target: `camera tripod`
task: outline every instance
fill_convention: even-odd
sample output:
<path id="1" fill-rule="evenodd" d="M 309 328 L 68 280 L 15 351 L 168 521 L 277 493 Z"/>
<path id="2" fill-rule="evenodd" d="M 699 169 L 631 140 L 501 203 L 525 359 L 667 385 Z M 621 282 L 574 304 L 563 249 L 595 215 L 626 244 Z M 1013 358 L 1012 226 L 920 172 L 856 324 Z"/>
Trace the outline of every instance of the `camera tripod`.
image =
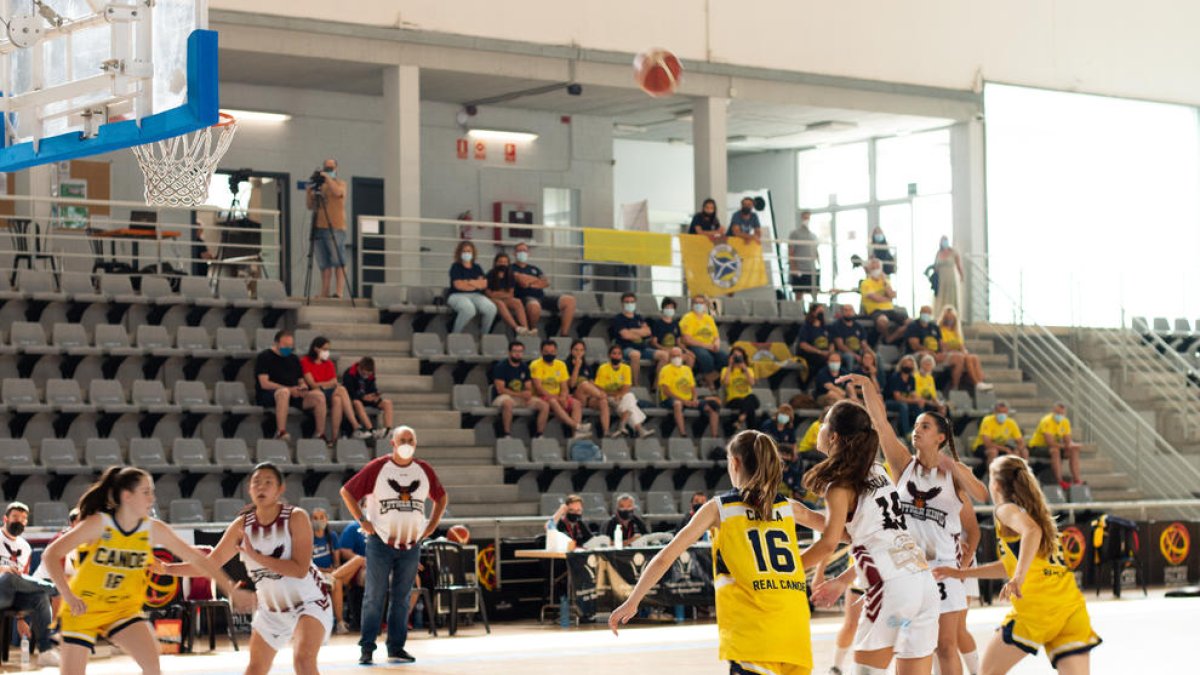
<path id="1" fill-rule="evenodd" d="M 346 270 L 342 246 L 338 245 L 327 208 L 326 198 L 319 187 L 314 187 L 313 194 L 315 202 L 310 222 L 309 248 L 307 256 L 305 282 L 304 288 L 305 294 L 305 304 L 310 305 L 313 296 L 311 290 L 315 247 L 318 243 L 318 233 L 321 228 L 317 227 L 318 213 L 324 214 L 330 235 L 330 244 L 335 251 L 338 265 L 346 279 L 346 292 L 352 307 L 356 307 L 352 281 Z M 336 285 L 336 269 L 331 280 Z"/>

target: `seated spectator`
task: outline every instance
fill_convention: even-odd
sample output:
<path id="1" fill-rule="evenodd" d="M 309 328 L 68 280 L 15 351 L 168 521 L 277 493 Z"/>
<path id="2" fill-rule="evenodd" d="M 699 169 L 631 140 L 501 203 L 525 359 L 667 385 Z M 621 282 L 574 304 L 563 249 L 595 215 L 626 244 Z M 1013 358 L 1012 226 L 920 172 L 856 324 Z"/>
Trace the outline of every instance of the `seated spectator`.
<path id="1" fill-rule="evenodd" d="M 610 407 L 615 407 L 619 416 L 619 424 L 608 435 L 612 437 L 621 437 L 629 434 L 630 430 L 640 439 L 653 435 L 655 431 L 642 427 L 647 417 L 631 390 L 633 381 L 630 367 L 622 359 L 623 350 L 618 344 L 612 344 L 609 349 L 609 361 L 597 367 L 594 384 L 606 394 Z"/>
<path id="2" fill-rule="evenodd" d="M 761 238 L 761 226 L 757 215 L 754 211 L 755 201 L 753 197 L 744 197 L 741 201 L 740 209 L 731 216 L 731 223 L 727 235 L 729 237 L 737 237 L 746 242 L 759 242 Z"/>
<path id="3" fill-rule="evenodd" d="M 900 438 L 907 443 L 911 441 L 910 436 L 916 419 L 924 407 L 924 401 L 915 394 L 915 362 L 911 354 L 900 358 L 897 371 L 891 374 L 884 392 L 885 407 L 891 412 L 897 413 L 896 428 Z"/>
<path id="4" fill-rule="evenodd" d="M 75 576 L 80 559 L 80 551 L 76 549 L 67 555 L 63 562 L 65 575 L 68 581 Z M 54 535 L 50 543 L 64 535 L 78 522 L 80 513 L 78 507 L 74 507 L 69 511 L 67 525 Z M 42 557 L 37 568 L 33 572 L 32 577 L 38 580 L 53 583 L 46 565 L 46 558 Z M 57 616 L 62 602 L 62 595 L 55 595 L 50 598 L 51 616 Z"/>
<path id="5" fill-rule="evenodd" d="M 275 335 L 272 347 L 261 352 L 255 360 L 256 399 L 259 405 L 274 410 L 277 429 L 275 438 L 286 441 L 291 440 L 286 427 L 289 406 L 312 413 L 314 418 L 314 437 L 324 438 L 327 408 L 325 395 L 321 392 L 310 388 L 303 380 L 303 371 L 300 361 L 294 354 L 294 338 L 289 330 L 280 330 Z"/>
<path id="6" fill-rule="evenodd" d="M 515 296 L 516 283 L 507 254 L 501 252 L 495 255 L 492 269 L 487 273 L 485 295 L 495 303 L 500 318 L 517 335 L 537 335 L 537 329 L 530 330 L 523 302 Z"/>
<path id="7" fill-rule="evenodd" d="M 597 411 L 602 436 L 609 436 L 610 412 L 608 397 L 593 381 L 595 371 L 593 365 L 586 363 L 586 345 L 582 340 L 576 339 L 571 344 L 566 364 L 569 375 L 567 383 L 571 395 L 582 404 L 583 408 L 591 408 Z"/>
<path id="8" fill-rule="evenodd" d="M 567 384 L 569 376 L 565 363 L 557 358 L 557 345 L 552 339 L 545 339 L 541 345 L 541 359 L 533 361 L 528 368 L 535 394 L 549 405 L 550 411 L 570 430 L 574 438 L 583 438 L 591 434 L 591 425 L 582 423 L 583 406 L 580 401 L 569 395 Z"/>
<path id="9" fill-rule="evenodd" d="M 817 438 L 823 417 L 828 408 L 822 410 L 820 417 L 812 422 L 807 428 L 803 436 L 796 446 L 796 454 L 802 454 L 816 451 Z"/>
<path id="10" fill-rule="evenodd" d="M 840 352 L 834 351 L 829 357 L 828 362 L 813 376 L 813 396 L 819 406 L 828 407 L 836 402 L 847 398 L 847 389 L 836 381 L 842 375 L 847 374 L 841 371 L 842 359 Z"/>
<path id="11" fill-rule="evenodd" d="M 566 498 L 553 515 L 550 522 L 553 524 L 554 528 L 570 537 L 569 549 L 584 546 L 594 535 L 584 519 L 584 506 L 582 498 L 574 494 L 570 494 Z"/>
<path id="12" fill-rule="evenodd" d="M 688 230 L 688 234 L 707 236 L 714 244 L 724 241 L 724 236 L 717 212 L 716 201 L 710 198 L 703 202 L 701 210 L 694 215 Z"/>
<path id="13" fill-rule="evenodd" d="M 807 380 L 811 381 L 815 374 L 823 368 L 832 354 L 838 353 L 830 337 L 830 333 L 825 320 L 825 306 L 819 303 L 813 303 L 808 311 L 804 325 L 800 331 L 796 348 L 796 354 L 804 359 L 808 367 Z"/>
<path id="14" fill-rule="evenodd" d="M 625 357 L 629 362 L 634 383 L 639 382 L 641 363 L 653 361 L 656 365 L 656 372 L 668 359 L 668 351 L 655 349 L 650 343 L 652 332 L 651 328 L 643 318 L 636 311 L 636 295 L 628 292 L 622 295 L 622 312 L 609 320 L 609 332 L 611 340 L 623 348 Z"/>
<path id="15" fill-rule="evenodd" d="M 604 529 L 604 533 L 616 544 L 616 528 L 618 524 L 622 529 L 622 545 L 628 545 L 635 539 L 651 532 L 651 530 L 645 521 L 636 513 L 637 507 L 634 498 L 630 495 L 625 493 L 618 496 L 616 513 L 609 520 Z"/>
<path id="16" fill-rule="evenodd" d="M 710 313 L 707 299 L 700 294 L 692 297 L 692 311 L 684 315 L 680 321 L 682 345 L 694 353 L 696 372 L 704 378 L 708 389 L 715 391 L 720 369 L 727 365 L 728 355 L 720 349 L 721 343 L 715 320 Z"/>
<path id="17" fill-rule="evenodd" d="M 964 373 L 967 378 L 966 387 L 978 387 L 982 385 L 988 389 L 991 385 L 985 385 L 984 374 L 979 356 L 967 351 L 961 332 L 956 309 L 950 305 L 943 310 L 938 324 L 941 335 L 941 344 L 942 350 L 948 353 L 961 355 L 962 367 L 958 371 L 960 378 Z M 950 389 L 959 389 L 960 380 L 954 378 L 954 371 L 951 372 Z"/>
<path id="18" fill-rule="evenodd" d="M 21 636 L 30 638 L 38 650 L 37 666 L 58 666 L 60 661 L 55 641 L 51 637 L 51 624 L 52 620 L 50 596 L 56 593 L 53 583 L 36 579 L 31 576 L 32 545 L 22 536 L 29 522 L 29 507 L 22 502 L 12 501 L 5 509 L 0 537 L 4 547 L 0 552 L 0 610 L 17 610 L 25 612 L 14 621 L 14 627 Z"/>
<path id="19" fill-rule="evenodd" d="M 729 365 L 721 370 L 720 382 L 725 394 L 725 406 L 738 412 L 733 424 L 733 431 L 758 428 L 757 411 L 761 404 L 758 398 L 753 392 L 755 377 L 753 370 L 745 351 L 741 347 L 735 346 L 730 351 Z"/>
<path id="20" fill-rule="evenodd" d="M 933 371 L 935 364 L 935 358 L 927 353 L 920 357 L 919 370 L 914 374 L 915 388 L 916 395 L 924 401 L 924 410 L 936 412 L 944 416 L 947 414 L 947 406 L 940 400 L 934 379 Z"/>
<path id="21" fill-rule="evenodd" d="M 1029 451 L 1031 455 L 1042 456 L 1048 455 L 1051 462 L 1051 467 L 1056 481 L 1064 491 L 1069 491 L 1071 484 L 1082 485 L 1080 462 L 1081 444 L 1072 440 L 1070 420 L 1066 416 L 1066 404 L 1060 401 L 1055 403 L 1052 412 L 1041 419 L 1029 442 Z M 1072 484 L 1064 480 L 1061 464 L 1063 455 L 1068 458 L 1072 479 Z"/>
<path id="22" fill-rule="evenodd" d="M 858 323 L 853 305 L 843 304 L 837 319 L 829 324 L 829 335 L 833 341 L 834 349 L 842 354 L 842 360 L 848 372 L 857 370 L 858 362 L 866 353 L 871 351 L 867 338 L 866 330 Z"/>
<path id="23" fill-rule="evenodd" d="M 564 337 L 569 335 L 576 307 L 576 300 L 572 295 L 564 294 L 557 296 L 546 295 L 545 291 L 550 285 L 550 281 L 539 267 L 529 263 L 529 245 L 523 242 L 516 245 L 515 250 L 516 263 L 512 267 L 516 282 L 516 297 L 524 302 L 529 328 L 535 331 L 539 323 L 544 304 L 550 304 L 557 308 L 560 320 L 559 335 Z"/>
<path id="24" fill-rule="evenodd" d="M 675 531 L 677 532 L 683 529 L 689 523 L 691 519 L 708 500 L 706 493 L 702 491 L 695 491 L 691 497 L 691 504 L 690 509 L 683 517 Z"/>
<path id="25" fill-rule="evenodd" d="M 695 391 L 695 380 L 691 368 L 683 364 L 681 349 L 677 347 L 670 351 L 670 362 L 660 370 L 657 383 L 660 406 L 673 410 L 676 429 L 680 436 L 685 438 L 689 437 L 684 421 L 683 408 L 698 408 L 708 416 L 710 434 L 714 437 L 718 437 L 719 401 L 714 397 L 698 398 Z"/>
<path id="26" fill-rule="evenodd" d="M 980 422 L 978 434 L 971 447 L 976 455 L 988 465 L 1000 454 L 1013 454 L 1028 459 L 1029 454 L 1021 431 L 1016 421 L 1009 416 L 1009 409 L 1006 401 L 998 401 L 995 405 L 993 414 L 987 416 Z"/>
<path id="27" fill-rule="evenodd" d="M 461 333 L 469 322 L 478 314 L 480 316 L 481 334 L 489 334 L 497 313 L 497 304 L 483 294 L 487 287 L 487 279 L 482 267 L 475 261 L 476 253 L 474 244 L 469 241 L 460 241 L 454 250 L 454 261 L 449 270 L 450 285 L 447 291 L 446 305 L 456 313 L 451 332 Z"/>
<path id="28" fill-rule="evenodd" d="M 929 354 L 935 358 L 936 363 L 945 363 L 950 371 L 950 382 L 951 388 L 956 389 L 964 371 L 964 357 L 962 353 L 947 350 L 943 347 L 940 328 L 933 320 L 932 309 L 928 306 L 922 306 L 917 320 L 909 322 L 905 330 L 905 343 L 906 353 L 919 354 Z"/>
<path id="29" fill-rule="evenodd" d="M 871 258 L 863 265 L 867 276 L 860 282 L 858 290 L 861 296 L 862 314 L 875 321 L 875 342 L 879 341 L 891 335 L 893 331 L 890 327 L 890 323 L 900 323 L 906 318 L 895 310 L 893 300 L 897 295 L 883 269 L 882 262 L 877 258 Z"/>
<path id="30" fill-rule="evenodd" d="M 681 333 L 677 316 L 677 306 L 674 299 L 666 296 L 661 303 L 662 311 L 661 318 L 650 320 L 651 330 L 650 344 L 654 349 L 668 352 L 668 359 L 670 349 L 677 346 L 682 347 L 684 363 L 690 367 L 695 368 L 695 356 L 691 351 L 682 345 Z M 666 363 L 665 361 L 656 364 L 656 373 Z"/>
<path id="31" fill-rule="evenodd" d="M 760 430 L 764 433 L 772 437 L 776 444 L 782 457 L 786 458 L 794 455 L 796 447 L 796 434 L 793 419 L 794 411 L 788 403 L 782 403 L 772 418 L 764 420 Z"/>
<path id="32" fill-rule="evenodd" d="M 352 431 L 352 437 L 356 439 L 368 439 L 372 437 L 372 433 L 361 427 L 353 411 L 352 403 L 346 388 L 338 383 L 336 367 L 331 358 L 331 345 L 329 339 L 319 336 L 314 338 L 306 355 L 301 358 L 301 365 L 305 382 L 310 389 L 322 393 L 331 412 L 332 428 L 327 442 L 332 446 L 341 432 L 343 421 L 348 422 Z"/>
<path id="33" fill-rule="evenodd" d="M 507 438 L 511 436 L 513 413 L 514 408 L 531 408 L 537 413 L 535 431 L 535 437 L 540 437 L 544 432 L 548 420 L 550 407 L 546 400 L 536 396 L 531 379 L 529 365 L 524 362 L 524 344 L 518 341 L 510 341 L 507 359 L 496 362 L 490 370 L 493 384 L 493 396 L 492 405 L 501 408 L 502 437 Z"/>
<path id="34" fill-rule="evenodd" d="M 868 351 L 863 356 L 856 371 L 874 380 L 881 390 L 886 386 L 886 378 L 882 377 L 877 365 L 878 357 L 876 353 L 872 351 Z"/>
<path id="35" fill-rule="evenodd" d="M 384 438 L 393 426 L 393 406 L 390 400 L 382 398 L 378 390 L 375 375 L 375 363 L 372 357 L 367 356 L 352 365 L 343 373 L 342 381 L 352 404 L 353 414 L 357 416 L 363 427 L 376 438 Z M 372 416 L 368 412 L 367 408 L 373 408 L 382 415 L 382 426 L 374 429 Z"/>
<path id="36" fill-rule="evenodd" d="M 783 480 L 784 491 L 797 500 L 815 501 L 814 496 L 810 494 L 803 484 L 804 475 L 809 468 L 824 460 L 825 456 L 816 451 L 816 441 L 820 426 L 820 417 L 809 425 L 803 437 L 794 447 L 794 451 L 790 453 L 781 453 L 783 461 Z"/>
<path id="37" fill-rule="evenodd" d="M 339 565 L 333 573 L 334 578 L 341 581 L 344 597 L 349 595 L 349 601 L 346 605 L 346 622 L 350 630 L 359 630 L 361 619 L 361 607 L 366 578 L 366 535 L 362 532 L 360 522 L 352 520 L 342 532 L 338 540 Z"/>
<path id="38" fill-rule="evenodd" d="M 341 633 L 348 632 L 344 619 L 344 587 L 343 580 L 334 575 L 339 565 L 340 556 L 339 545 L 339 534 L 329 527 L 328 514 L 324 508 L 317 507 L 312 510 L 311 519 L 313 534 L 312 562 L 322 573 L 331 590 L 335 622 L 334 631 Z"/>

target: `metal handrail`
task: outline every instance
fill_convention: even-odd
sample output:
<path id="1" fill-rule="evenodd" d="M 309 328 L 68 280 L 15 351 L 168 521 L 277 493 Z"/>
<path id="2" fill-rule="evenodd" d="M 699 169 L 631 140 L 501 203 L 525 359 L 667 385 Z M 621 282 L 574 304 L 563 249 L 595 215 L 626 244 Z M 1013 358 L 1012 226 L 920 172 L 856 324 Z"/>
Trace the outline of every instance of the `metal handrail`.
<path id="1" fill-rule="evenodd" d="M 1113 350 L 1120 358 L 1120 367 L 1123 381 L 1130 382 L 1130 374 L 1157 375 L 1170 374 L 1178 371 L 1166 363 L 1159 350 L 1164 349 L 1174 354 L 1173 348 L 1156 335 L 1150 336 L 1150 345 L 1142 343 L 1143 336 L 1130 328 L 1115 329 L 1091 329 L 1087 334 L 1096 337 L 1105 346 Z M 1178 414 L 1186 435 L 1193 423 L 1190 419 L 1189 399 L 1200 402 L 1200 395 L 1186 384 L 1186 378 L 1190 369 L 1183 371 L 1185 382 L 1183 387 L 1167 385 L 1153 377 L 1147 377 L 1137 385 L 1153 391 L 1156 400 L 1164 403 L 1174 412 Z M 1137 357 L 1151 356 L 1154 360 L 1149 362 Z"/>

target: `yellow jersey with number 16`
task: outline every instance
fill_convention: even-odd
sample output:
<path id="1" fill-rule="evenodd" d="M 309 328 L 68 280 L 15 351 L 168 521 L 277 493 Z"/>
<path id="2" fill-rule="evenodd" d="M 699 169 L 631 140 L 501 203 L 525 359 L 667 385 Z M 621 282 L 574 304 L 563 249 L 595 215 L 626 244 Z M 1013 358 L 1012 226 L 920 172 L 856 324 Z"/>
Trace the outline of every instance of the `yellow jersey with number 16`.
<path id="1" fill-rule="evenodd" d="M 734 661 L 777 662 L 797 665 L 811 669 L 812 657 L 809 610 L 805 573 L 796 538 L 796 525 L 790 503 L 781 495 L 775 495 L 771 520 L 764 521 L 760 519 L 737 491 L 733 490 L 718 497 L 720 526 L 713 545 L 714 575 L 720 659 Z"/>
<path id="2" fill-rule="evenodd" d="M 101 513 L 103 524 L 100 540 L 90 545 L 79 548 L 84 560 L 70 581 L 71 590 L 87 603 L 89 612 L 126 612 L 137 615 L 145 602 L 149 568 L 153 557 L 153 546 L 150 540 L 151 519 L 143 519 L 129 532 L 122 530 L 111 514 Z M 63 614 L 70 614 L 69 606 L 64 602 L 62 609 Z"/>

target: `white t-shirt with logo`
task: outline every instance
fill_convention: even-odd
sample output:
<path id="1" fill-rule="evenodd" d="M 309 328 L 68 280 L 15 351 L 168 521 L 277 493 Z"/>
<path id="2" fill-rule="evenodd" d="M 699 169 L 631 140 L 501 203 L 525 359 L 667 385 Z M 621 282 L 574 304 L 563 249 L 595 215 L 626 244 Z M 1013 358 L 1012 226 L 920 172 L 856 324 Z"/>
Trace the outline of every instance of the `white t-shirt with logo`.
<path id="1" fill-rule="evenodd" d="M 426 500 L 438 501 L 446 494 L 432 466 L 417 458 L 406 466 L 398 465 L 390 455 L 372 460 L 345 485 L 347 491 L 361 504 L 365 518 L 371 522 L 380 538 L 397 546 L 409 546 L 419 541 L 428 523 L 425 513 Z"/>
<path id="2" fill-rule="evenodd" d="M 6 533 L 2 533 L 0 537 L 0 566 L 15 566 L 24 574 L 28 574 L 32 551 L 32 546 L 21 536 L 13 538 Z"/>

